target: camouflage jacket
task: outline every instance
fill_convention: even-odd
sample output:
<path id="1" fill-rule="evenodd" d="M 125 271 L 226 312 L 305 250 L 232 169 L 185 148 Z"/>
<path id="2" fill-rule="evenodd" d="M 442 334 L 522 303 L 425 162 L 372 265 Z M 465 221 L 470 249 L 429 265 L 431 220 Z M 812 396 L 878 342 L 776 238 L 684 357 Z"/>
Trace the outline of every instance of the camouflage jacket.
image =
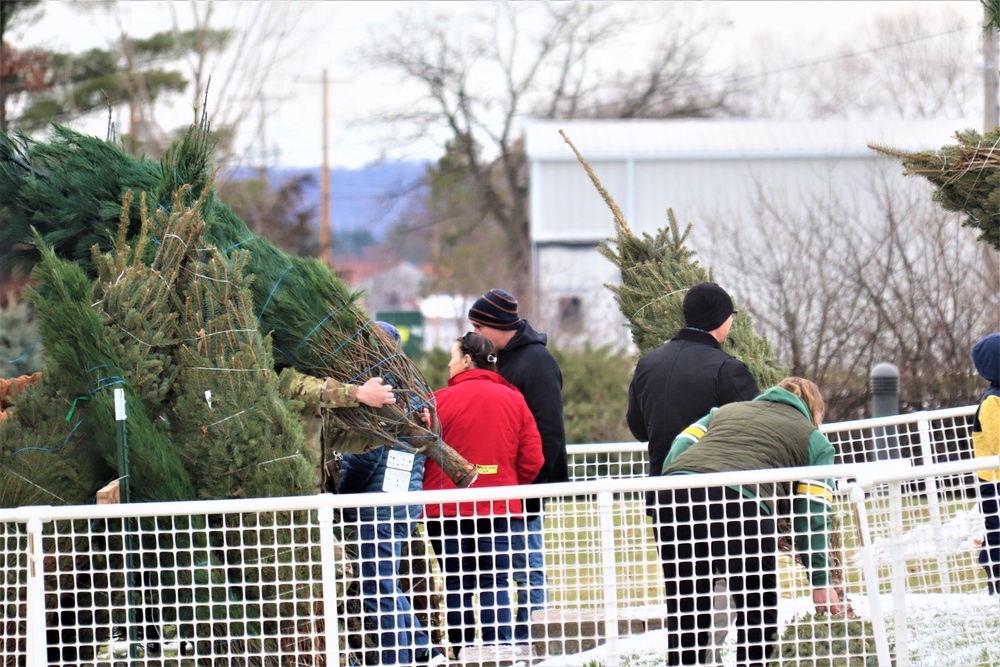
<path id="1" fill-rule="evenodd" d="M 304 411 L 308 410 L 317 411 L 322 408 L 344 408 L 357 407 L 359 404 L 356 398 L 357 386 L 339 382 L 331 378 L 321 379 L 301 373 L 290 367 L 286 367 L 279 373 L 279 385 L 281 394 L 287 398 L 303 402 L 305 406 Z"/>
<path id="2" fill-rule="evenodd" d="M 332 490 L 336 488 L 339 473 L 335 453 L 346 454 L 364 453 L 384 443 L 371 439 L 350 430 L 341 420 L 337 419 L 331 409 L 359 407 L 356 397 L 357 386 L 330 379 L 321 379 L 301 373 L 288 366 L 279 373 L 279 390 L 284 398 L 299 401 L 303 404 L 300 415 L 308 445 L 318 459 L 327 458 L 332 466 L 321 464 L 317 480 L 320 488 L 329 487 L 328 478 L 333 477 Z"/>

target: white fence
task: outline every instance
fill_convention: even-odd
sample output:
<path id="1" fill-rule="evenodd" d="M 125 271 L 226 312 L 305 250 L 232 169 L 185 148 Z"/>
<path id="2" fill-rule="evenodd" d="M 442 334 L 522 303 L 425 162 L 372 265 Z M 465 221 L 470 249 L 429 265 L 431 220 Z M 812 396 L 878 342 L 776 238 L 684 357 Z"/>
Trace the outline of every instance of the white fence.
<path id="1" fill-rule="evenodd" d="M 417 664 L 425 660 L 423 642 L 434 650 L 465 646 L 449 665 L 666 665 L 664 577 L 653 522 L 646 516 L 645 491 L 797 480 L 803 471 L 792 469 L 646 479 L 644 446 L 636 442 L 611 445 L 578 445 L 570 447 L 573 483 L 494 489 L 148 504 L 0 509 L 3 569 L 0 577 L 0 642 L 5 665 L 314 665 Z M 1000 466 L 997 458 L 972 461 L 968 430 L 974 406 L 952 410 L 830 425 L 825 428 L 841 455 L 837 465 L 808 473 L 837 480 L 831 537 L 835 584 L 843 593 L 850 617 L 813 617 L 806 572 L 783 547 L 777 557 L 779 652 L 768 665 L 885 665 L 939 667 L 1000 665 L 1000 600 L 987 595 L 983 571 L 976 561 L 983 530 L 973 470 Z M 546 497 L 543 529 L 548 601 L 530 614 L 531 643 L 507 645 L 505 612 L 515 604 L 514 573 L 501 539 L 492 540 L 495 551 L 461 564 L 470 592 L 468 615 L 445 614 L 445 579 L 429 545 L 427 524 L 407 535 L 398 590 L 377 587 L 378 579 L 392 581 L 392 559 L 362 558 L 359 552 L 374 524 L 352 520 L 357 508 L 501 498 Z M 716 588 L 719 577 L 712 573 L 712 664 L 737 665 L 741 639 L 726 608 L 738 592 Z M 803 655 L 848 652 L 830 664 Z M 371 586 L 361 582 L 373 561 L 387 569 L 371 572 Z"/>

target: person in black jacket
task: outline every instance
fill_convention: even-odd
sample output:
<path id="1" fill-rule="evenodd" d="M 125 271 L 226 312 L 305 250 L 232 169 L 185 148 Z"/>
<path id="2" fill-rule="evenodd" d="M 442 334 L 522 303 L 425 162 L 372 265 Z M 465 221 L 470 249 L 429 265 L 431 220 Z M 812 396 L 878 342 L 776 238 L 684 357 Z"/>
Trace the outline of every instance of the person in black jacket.
<path id="1" fill-rule="evenodd" d="M 527 320 L 520 318 L 517 299 L 504 290 L 492 289 L 474 303 L 468 315 L 475 332 L 489 339 L 497 352 L 498 374 L 521 391 L 534 418 L 541 436 L 544 459 L 543 466 L 533 484 L 565 482 L 569 480 L 562 402 L 562 374 L 557 362 L 547 348 L 547 335 L 534 330 Z M 524 644 L 531 641 L 530 613 L 544 608 L 547 601 L 547 579 L 544 567 L 544 547 L 542 534 L 544 502 L 539 499 L 525 499 L 525 520 L 511 520 L 513 578 L 517 586 L 517 612 L 514 631 L 515 642 Z"/>
<path id="2" fill-rule="evenodd" d="M 663 463 L 674 440 L 682 430 L 713 408 L 734 402 L 751 400 L 760 393 L 758 386 L 746 365 L 723 351 L 721 345 L 727 338 L 735 311 L 730 297 L 724 289 L 712 282 L 702 282 L 689 289 L 683 300 L 684 326 L 672 340 L 644 355 L 639 361 L 630 384 L 627 423 L 634 437 L 641 441 L 648 441 L 649 476 L 660 476 Z M 655 504 L 655 493 L 647 495 L 647 506 Z"/>
<path id="3" fill-rule="evenodd" d="M 630 385 L 627 423 L 635 439 L 648 442 L 649 476 L 661 476 L 664 462 L 676 437 L 689 425 L 714 408 L 735 402 L 751 400 L 760 393 L 758 386 L 746 365 L 723 351 L 721 346 L 728 336 L 735 312 L 732 300 L 724 289 L 712 282 L 702 282 L 690 288 L 683 298 L 684 327 L 671 340 L 646 354 L 639 360 Z M 713 602 L 718 616 L 717 638 L 725 635 L 729 625 L 727 611 L 729 603 L 725 582 L 716 581 L 717 596 Z M 647 495 L 647 514 L 658 524 L 657 494 L 651 490 Z"/>

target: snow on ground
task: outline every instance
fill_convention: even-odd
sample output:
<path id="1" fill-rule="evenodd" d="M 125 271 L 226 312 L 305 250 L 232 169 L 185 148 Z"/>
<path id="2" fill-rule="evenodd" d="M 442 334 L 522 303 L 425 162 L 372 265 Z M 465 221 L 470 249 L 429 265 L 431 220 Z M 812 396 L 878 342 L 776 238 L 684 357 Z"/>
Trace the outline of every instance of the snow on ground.
<path id="1" fill-rule="evenodd" d="M 876 537 L 872 544 L 872 553 L 876 563 L 884 564 L 891 562 L 893 543 L 905 559 L 938 557 L 969 552 L 978 553 L 985 530 L 984 518 L 980 511 L 979 504 L 975 503 L 968 509 L 959 511 L 949 520 L 943 523 L 937 528 L 930 522 L 923 522 L 904 532 L 900 529 L 891 528 L 896 534 Z M 862 554 L 857 550 L 851 557 L 851 562 L 860 563 Z"/>
<path id="2" fill-rule="evenodd" d="M 909 606 L 908 638 L 911 667 L 946 667 L 984 665 L 1000 666 L 1000 597 L 987 595 L 985 591 L 980 594 L 910 594 L 905 597 Z M 632 667 L 656 667 L 662 664 L 663 648 L 666 644 L 666 630 L 656 630 L 644 634 L 619 638 L 616 652 L 607 643 L 580 654 L 558 656 L 536 663 L 534 667 L 580 667 L 591 664 L 610 665 L 609 656 L 616 653 L 621 657 L 620 664 Z M 810 596 L 793 599 L 780 599 L 779 604 L 779 624 L 782 628 L 798 616 L 804 616 L 814 611 Z M 852 608 L 862 618 L 871 618 L 868 596 L 847 596 Z M 890 627 L 894 607 L 892 596 L 885 594 L 878 599 Z M 735 651 L 724 651 L 723 667 L 735 667 Z"/>

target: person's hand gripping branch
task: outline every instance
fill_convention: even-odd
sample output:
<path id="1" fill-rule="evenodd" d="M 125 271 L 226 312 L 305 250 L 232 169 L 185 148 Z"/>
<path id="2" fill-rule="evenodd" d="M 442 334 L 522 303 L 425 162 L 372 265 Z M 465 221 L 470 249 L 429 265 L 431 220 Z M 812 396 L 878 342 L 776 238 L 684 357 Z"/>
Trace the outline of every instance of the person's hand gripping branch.
<path id="1" fill-rule="evenodd" d="M 385 405 L 391 405 L 396 403 L 396 399 L 391 385 L 385 384 L 382 378 L 378 377 L 372 377 L 363 384 L 357 387 L 355 391 L 355 399 L 360 403 L 375 408 L 379 408 Z"/>

